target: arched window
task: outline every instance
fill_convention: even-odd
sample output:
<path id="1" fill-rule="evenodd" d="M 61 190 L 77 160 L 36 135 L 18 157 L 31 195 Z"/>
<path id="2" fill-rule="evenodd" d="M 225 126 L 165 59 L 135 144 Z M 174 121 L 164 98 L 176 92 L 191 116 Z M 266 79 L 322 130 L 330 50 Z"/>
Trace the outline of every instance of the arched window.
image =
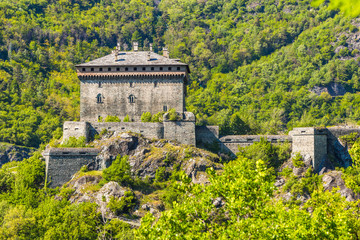
<path id="1" fill-rule="evenodd" d="M 104 96 L 103 98 L 102 94 L 99 93 L 96 98 L 97 98 L 97 103 L 103 103 Z"/>
<path id="2" fill-rule="evenodd" d="M 134 103 L 135 101 L 135 96 L 134 95 L 130 95 L 129 98 L 129 103 Z"/>

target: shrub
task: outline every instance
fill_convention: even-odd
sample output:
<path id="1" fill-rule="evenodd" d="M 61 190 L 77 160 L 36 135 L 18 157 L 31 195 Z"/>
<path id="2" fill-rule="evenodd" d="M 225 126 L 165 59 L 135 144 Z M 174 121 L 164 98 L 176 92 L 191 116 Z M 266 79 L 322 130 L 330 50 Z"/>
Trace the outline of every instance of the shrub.
<path id="1" fill-rule="evenodd" d="M 108 116 L 105 118 L 105 122 L 120 122 L 122 121 L 118 118 L 120 117 L 114 116 L 109 116 L 111 115 Z"/>
<path id="2" fill-rule="evenodd" d="M 166 174 L 167 176 L 166 172 L 166 168 L 164 167 L 160 167 L 156 170 L 155 177 L 155 181 L 157 182 L 161 182 L 165 181 L 167 177 Z"/>
<path id="3" fill-rule="evenodd" d="M 131 176 L 131 169 L 130 165 L 128 161 L 128 156 L 121 157 L 119 154 L 116 159 L 113 162 L 110 167 L 106 168 L 103 172 L 103 177 L 107 182 L 110 181 L 115 181 L 121 184 L 122 185 L 130 185 L 134 182 Z"/>
<path id="4" fill-rule="evenodd" d="M 130 191 L 126 191 L 124 196 L 118 200 L 112 196 L 108 204 L 109 209 L 115 213 L 117 215 L 119 215 L 125 213 L 129 213 L 136 205 L 136 199 L 134 193 Z"/>
<path id="5" fill-rule="evenodd" d="M 180 120 L 180 116 L 179 116 L 174 108 L 170 109 L 168 112 L 169 114 L 168 119 L 171 121 L 175 121 Z"/>
<path id="6" fill-rule="evenodd" d="M 151 119 L 152 122 L 163 122 L 163 115 L 166 113 L 162 111 L 161 112 L 154 114 Z"/>
<path id="7" fill-rule="evenodd" d="M 86 138 L 82 136 L 82 137 L 77 138 L 75 137 L 70 137 L 66 140 L 62 143 L 64 144 L 59 145 L 59 147 L 72 148 L 80 148 L 87 147 L 86 140 Z"/>
<path id="8" fill-rule="evenodd" d="M 152 116 L 150 112 L 144 112 L 141 117 L 141 122 L 151 122 Z"/>
<path id="9" fill-rule="evenodd" d="M 130 122 L 130 120 L 129 115 L 126 115 L 123 121 L 124 122 Z"/>
<path id="10" fill-rule="evenodd" d="M 294 166 L 298 168 L 304 166 L 303 158 L 302 157 L 300 153 L 296 153 L 294 157 L 292 158 L 292 162 Z"/>

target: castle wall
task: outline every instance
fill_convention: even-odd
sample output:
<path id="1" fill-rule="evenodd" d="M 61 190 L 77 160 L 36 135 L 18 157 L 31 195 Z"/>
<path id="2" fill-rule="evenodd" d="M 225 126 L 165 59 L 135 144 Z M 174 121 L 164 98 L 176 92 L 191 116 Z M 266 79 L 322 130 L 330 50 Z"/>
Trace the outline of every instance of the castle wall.
<path id="1" fill-rule="evenodd" d="M 249 146 L 255 143 L 256 142 L 260 142 L 261 138 L 263 138 L 268 141 L 275 144 L 280 143 L 287 142 L 285 141 L 292 142 L 292 140 L 290 136 L 284 135 L 228 135 L 230 136 L 225 136 L 220 138 L 221 149 L 223 152 L 227 152 L 231 154 L 231 155 L 235 155 L 239 152 L 239 148 L 241 148 Z"/>
<path id="2" fill-rule="evenodd" d="M 85 137 L 88 142 L 89 138 L 89 132 L 90 126 L 87 122 L 83 122 L 65 121 L 63 125 L 63 140 L 65 140 L 69 138 L 70 137 L 74 137 L 78 138 L 81 137 Z"/>
<path id="3" fill-rule="evenodd" d="M 219 126 L 196 126 L 195 130 L 196 134 L 196 141 L 197 145 L 208 144 L 212 144 L 215 142 L 219 142 Z"/>
<path id="4" fill-rule="evenodd" d="M 163 123 L 141 122 L 93 122 L 89 124 L 91 125 L 90 129 L 90 135 L 93 136 L 100 133 L 103 129 L 107 129 L 109 131 L 121 132 L 125 132 L 129 131 L 142 134 L 144 137 L 151 138 L 155 138 L 160 139 L 164 138 L 164 130 Z"/>
<path id="5" fill-rule="evenodd" d="M 170 78 L 151 78 L 129 77 L 122 79 L 107 79 L 103 78 L 86 80 L 81 80 L 80 87 L 80 117 L 81 121 L 97 121 L 99 116 L 104 118 L 109 115 L 114 116 L 118 116 L 122 121 L 127 114 L 133 121 L 138 121 L 144 112 L 149 112 L 153 114 L 160 112 L 167 109 L 175 108 L 177 112 L 183 113 L 184 109 L 184 79 L 178 77 Z M 97 96 L 101 94 L 102 103 L 97 103 Z"/>
<path id="6" fill-rule="evenodd" d="M 183 117 L 183 119 L 178 121 L 171 121 L 167 119 L 167 114 L 164 115 L 164 138 L 177 141 L 183 144 L 187 144 L 195 146 L 196 145 L 195 130 L 195 117 L 193 113 L 189 112 L 185 112 L 182 117 Z"/>
<path id="7" fill-rule="evenodd" d="M 100 150 L 92 148 L 52 148 L 43 152 L 43 156 L 46 162 L 46 174 L 48 186 L 53 188 L 59 186 L 61 186 L 70 180 L 72 175 L 79 171 L 82 166 L 92 163 L 95 159 Z"/>

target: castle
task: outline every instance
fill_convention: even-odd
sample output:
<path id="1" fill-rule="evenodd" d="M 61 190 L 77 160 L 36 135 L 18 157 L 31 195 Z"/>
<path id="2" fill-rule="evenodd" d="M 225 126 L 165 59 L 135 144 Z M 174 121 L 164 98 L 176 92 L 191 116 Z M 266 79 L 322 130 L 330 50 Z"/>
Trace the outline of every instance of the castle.
<path id="1" fill-rule="evenodd" d="M 184 144 L 203 146 L 207 145 L 217 145 L 220 151 L 235 155 L 239 148 L 251 145 L 262 137 L 273 143 L 277 143 L 287 141 L 292 143 L 292 150 L 311 157 L 313 166 L 316 171 L 320 171 L 329 152 L 334 152 L 334 146 L 341 149 L 341 144 L 337 141 L 338 137 L 355 131 L 360 132 L 359 128 L 344 129 L 340 128 L 296 128 L 287 135 L 258 136 L 227 136 L 219 137 L 219 126 L 196 126 L 194 113 L 186 112 L 185 104 L 186 84 L 188 82 L 189 66 L 176 59 L 170 59 L 167 49 L 163 49 L 163 55 L 155 54 L 150 47 L 150 51 L 139 51 L 137 43 L 133 43 L 133 51 L 120 52 L 118 48 L 110 54 L 101 58 L 76 66 L 77 75 L 80 80 L 80 122 L 65 122 L 63 128 L 63 140 L 73 137 L 84 137 L 88 141 L 105 129 L 109 131 L 125 132 L 129 131 L 139 133 L 148 138 L 167 139 L 174 140 Z M 86 148 L 79 149 L 63 148 L 51 148 L 42 153 L 46 161 L 46 167 L 47 177 L 50 181 L 50 186 L 60 186 L 67 181 L 84 165 L 91 163 L 99 152 L 99 150 Z M 140 122 L 141 115 L 146 112 L 153 114 L 170 110 L 174 108 L 179 116 L 175 119 L 171 119 L 167 113 L 163 117 L 163 122 Z M 127 115 L 131 121 L 127 122 L 106 122 L 102 121 L 108 116 L 117 116 L 122 121 Z M 346 153 L 339 156 L 345 164 L 349 165 L 351 161 Z"/>

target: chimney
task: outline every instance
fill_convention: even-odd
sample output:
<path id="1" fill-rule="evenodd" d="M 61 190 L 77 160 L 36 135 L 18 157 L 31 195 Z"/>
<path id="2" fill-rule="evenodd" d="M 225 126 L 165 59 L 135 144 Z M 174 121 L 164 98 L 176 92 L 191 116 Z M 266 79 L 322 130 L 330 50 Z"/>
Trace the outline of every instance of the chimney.
<path id="1" fill-rule="evenodd" d="M 153 44 L 151 43 L 149 44 L 150 48 L 150 52 L 154 51 L 153 50 Z"/>
<path id="2" fill-rule="evenodd" d="M 116 50 L 120 51 L 121 49 L 120 45 L 121 45 L 119 41 L 117 44 Z"/>
<path id="3" fill-rule="evenodd" d="M 138 51 L 138 42 L 133 42 L 133 51 L 136 52 Z"/>
<path id="4" fill-rule="evenodd" d="M 163 49 L 163 56 L 167 58 L 169 58 L 169 53 L 167 48 L 165 46 Z"/>
<path id="5" fill-rule="evenodd" d="M 150 61 L 151 59 L 151 52 L 150 50 L 147 54 L 147 60 Z"/>
<path id="6" fill-rule="evenodd" d="M 117 48 L 114 52 L 115 60 L 116 62 L 118 59 L 118 50 Z"/>

